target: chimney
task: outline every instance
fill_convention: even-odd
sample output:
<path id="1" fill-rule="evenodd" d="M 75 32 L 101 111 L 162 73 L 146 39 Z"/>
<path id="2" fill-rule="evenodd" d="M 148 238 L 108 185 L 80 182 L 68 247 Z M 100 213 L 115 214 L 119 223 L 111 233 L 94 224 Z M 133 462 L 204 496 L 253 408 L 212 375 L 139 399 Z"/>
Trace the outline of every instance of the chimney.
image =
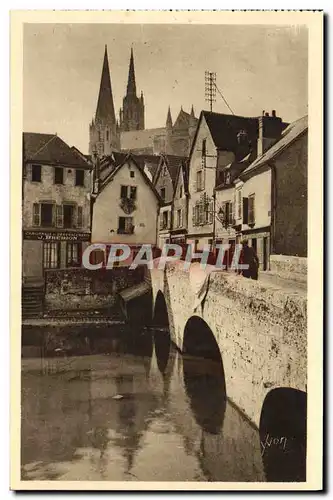
<path id="1" fill-rule="evenodd" d="M 257 150 L 257 157 L 259 157 L 263 155 L 264 149 L 263 143 L 264 139 L 263 134 L 264 136 L 263 130 L 264 126 L 263 121 L 264 123 L 264 115 L 265 117 L 264 113 L 262 117 L 261 115 L 258 119 L 258 131 Z"/>
<path id="2" fill-rule="evenodd" d="M 276 110 L 272 110 L 272 117 L 276 117 Z"/>
<path id="3" fill-rule="evenodd" d="M 265 112 L 265 116 L 268 117 L 269 115 L 269 113 L 267 112 Z"/>

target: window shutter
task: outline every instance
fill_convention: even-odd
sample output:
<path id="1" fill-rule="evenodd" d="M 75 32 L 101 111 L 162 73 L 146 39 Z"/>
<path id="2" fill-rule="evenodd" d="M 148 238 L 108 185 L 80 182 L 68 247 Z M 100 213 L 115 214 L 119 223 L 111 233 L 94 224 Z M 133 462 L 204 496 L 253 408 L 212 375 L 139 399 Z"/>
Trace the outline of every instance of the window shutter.
<path id="1" fill-rule="evenodd" d="M 195 204 L 192 208 L 192 222 L 193 226 L 196 226 L 197 225 L 196 218 L 196 208 Z"/>
<path id="2" fill-rule="evenodd" d="M 41 204 L 35 203 L 33 205 L 33 225 L 36 226 L 40 226 L 40 205 Z"/>
<path id="3" fill-rule="evenodd" d="M 82 228 L 83 226 L 83 208 L 82 206 L 78 206 L 77 211 L 78 209 L 77 218 L 77 226 L 78 228 Z"/>
<path id="4" fill-rule="evenodd" d="M 244 224 L 248 224 L 248 198 L 244 197 L 243 198 L 243 222 Z"/>
<path id="5" fill-rule="evenodd" d="M 235 207 L 235 204 L 232 202 L 230 202 L 230 225 L 233 225 L 234 223 L 235 215 L 234 211 Z"/>
<path id="6" fill-rule="evenodd" d="M 63 227 L 63 206 L 61 205 L 56 205 L 56 227 Z"/>
<path id="7" fill-rule="evenodd" d="M 120 197 L 123 198 L 121 199 L 127 198 L 127 186 L 123 186 L 122 184 L 121 189 Z"/>
<path id="8" fill-rule="evenodd" d="M 163 229 L 163 217 L 161 212 L 160 215 L 160 219 L 159 228 L 162 229 Z"/>
<path id="9" fill-rule="evenodd" d="M 230 202 L 226 202 L 225 207 L 225 225 L 227 226 L 229 224 L 230 216 Z"/>

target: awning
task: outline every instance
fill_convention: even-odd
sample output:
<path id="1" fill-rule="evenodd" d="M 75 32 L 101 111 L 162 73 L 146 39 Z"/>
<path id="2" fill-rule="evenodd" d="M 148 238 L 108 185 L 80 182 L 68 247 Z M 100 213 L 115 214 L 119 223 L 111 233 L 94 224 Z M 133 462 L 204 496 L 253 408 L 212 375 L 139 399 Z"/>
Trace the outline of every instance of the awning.
<path id="1" fill-rule="evenodd" d="M 120 292 L 120 293 L 121 298 L 126 302 L 130 302 L 129 301 L 146 294 L 150 292 L 151 288 L 150 285 L 145 282 L 142 282 L 142 283 L 126 289 Z"/>

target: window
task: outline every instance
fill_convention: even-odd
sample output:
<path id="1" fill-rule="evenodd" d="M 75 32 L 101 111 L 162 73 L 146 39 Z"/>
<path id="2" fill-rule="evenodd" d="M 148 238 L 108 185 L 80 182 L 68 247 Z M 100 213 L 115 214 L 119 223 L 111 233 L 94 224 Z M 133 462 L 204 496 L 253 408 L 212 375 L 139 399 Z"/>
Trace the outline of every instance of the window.
<path id="1" fill-rule="evenodd" d="M 233 225 L 233 203 L 230 201 L 229 201 L 225 203 L 225 225 L 226 227 L 232 225 Z"/>
<path id="2" fill-rule="evenodd" d="M 126 199 L 127 197 L 127 186 L 123 186 L 122 184 L 121 188 L 121 192 L 120 195 L 121 199 Z"/>
<path id="3" fill-rule="evenodd" d="M 60 243 L 58 242 L 44 242 L 43 247 L 43 268 L 46 269 L 55 269 L 60 267 Z"/>
<path id="4" fill-rule="evenodd" d="M 81 265 L 82 251 L 82 246 L 81 242 L 67 242 L 66 261 L 66 267 L 80 267 Z"/>
<path id="5" fill-rule="evenodd" d="M 183 194 L 183 187 L 181 184 L 179 191 L 179 197 L 182 198 Z"/>
<path id="6" fill-rule="evenodd" d="M 31 178 L 32 182 L 41 182 L 41 165 L 32 165 L 31 170 Z"/>
<path id="7" fill-rule="evenodd" d="M 40 226 L 40 204 L 36 203 L 34 203 L 33 206 L 33 226 Z"/>
<path id="8" fill-rule="evenodd" d="M 63 227 L 66 228 L 73 228 L 74 226 L 74 206 L 70 204 L 64 204 L 63 207 Z"/>
<path id="9" fill-rule="evenodd" d="M 77 209 L 77 226 L 78 228 L 82 228 L 83 226 L 83 207 L 81 206 L 80 205 Z"/>
<path id="10" fill-rule="evenodd" d="M 110 131 L 106 130 L 106 141 L 109 141 L 109 132 Z"/>
<path id="11" fill-rule="evenodd" d="M 162 228 L 165 229 L 168 227 L 168 212 L 166 211 L 165 210 L 162 214 Z"/>
<path id="12" fill-rule="evenodd" d="M 163 186 L 160 190 L 160 194 L 163 201 L 165 201 L 165 196 L 166 192 L 164 191 L 166 191 L 164 187 Z"/>
<path id="13" fill-rule="evenodd" d="M 40 208 L 40 215 L 41 213 L 40 221 L 40 225 L 43 227 L 52 227 L 54 224 L 54 218 L 53 220 L 54 212 L 54 205 L 51 203 L 41 203 Z"/>
<path id="14" fill-rule="evenodd" d="M 248 204 L 249 198 L 245 197 L 243 197 L 243 222 L 244 224 L 248 224 L 248 208 L 249 202 Z"/>
<path id="15" fill-rule="evenodd" d="M 253 194 L 251 194 L 248 199 L 248 224 L 255 224 L 255 195 Z"/>
<path id="16" fill-rule="evenodd" d="M 130 171 L 130 177 L 133 178 L 135 177 L 135 172 L 134 171 Z"/>
<path id="17" fill-rule="evenodd" d="M 240 219 L 241 219 L 242 215 L 242 194 L 240 188 L 237 192 L 237 218 Z"/>
<path id="18" fill-rule="evenodd" d="M 203 139 L 202 142 L 202 156 L 205 157 L 206 155 L 206 139 Z"/>
<path id="19" fill-rule="evenodd" d="M 63 174 L 64 172 L 63 168 L 59 167 L 55 167 L 54 170 L 54 183 L 57 184 L 63 184 L 63 180 L 64 176 Z"/>
<path id="20" fill-rule="evenodd" d="M 135 186 L 130 186 L 130 199 L 134 200 L 136 199 L 137 187 Z"/>
<path id="21" fill-rule="evenodd" d="M 56 227 L 63 227 L 63 206 L 61 205 L 57 205 L 56 208 Z"/>
<path id="22" fill-rule="evenodd" d="M 84 186 L 84 170 L 83 170 L 80 169 L 75 171 L 75 185 L 78 186 Z"/>
<path id="23" fill-rule="evenodd" d="M 197 191 L 199 191 L 203 189 L 203 172 L 202 170 L 198 170 L 196 174 L 196 183 Z"/>
<path id="24" fill-rule="evenodd" d="M 183 210 L 179 209 L 177 211 L 177 227 L 181 227 L 182 225 L 182 211 Z"/>
<path id="25" fill-rule="evenodd" d="M 137 189 L 137 187 L 135 186 L 128 186 L 122 185 L 120 195 L 121 199 L 129 199 L 127 198 L 134 200 L 136 199 Z"/>
<path id="26" fill-rule="evenodd" d="M 119 217 L 118 222 L 118 234 L 133 234 L 134 230 L 133 222 L 133 218 L 131 217 Z"/>

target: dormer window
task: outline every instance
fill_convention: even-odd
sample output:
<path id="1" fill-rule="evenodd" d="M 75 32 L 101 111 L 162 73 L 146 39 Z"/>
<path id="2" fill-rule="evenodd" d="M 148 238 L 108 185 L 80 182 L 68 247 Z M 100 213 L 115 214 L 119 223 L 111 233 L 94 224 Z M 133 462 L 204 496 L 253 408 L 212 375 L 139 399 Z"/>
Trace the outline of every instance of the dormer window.
<path id="1" fill-rule="evenodd" d="M 246 142 L 248 142 L 248 135 L 246 131 L 247 130 L 240 130 L 237 135 L 237 140 L 238 144 L 242 144 Z"/>
<path id="2" fill-rule="evenodd" d="M 225 184 L 230 184 L 231 178 L 230 172 L 227 172 L 225 175 Z"/>

